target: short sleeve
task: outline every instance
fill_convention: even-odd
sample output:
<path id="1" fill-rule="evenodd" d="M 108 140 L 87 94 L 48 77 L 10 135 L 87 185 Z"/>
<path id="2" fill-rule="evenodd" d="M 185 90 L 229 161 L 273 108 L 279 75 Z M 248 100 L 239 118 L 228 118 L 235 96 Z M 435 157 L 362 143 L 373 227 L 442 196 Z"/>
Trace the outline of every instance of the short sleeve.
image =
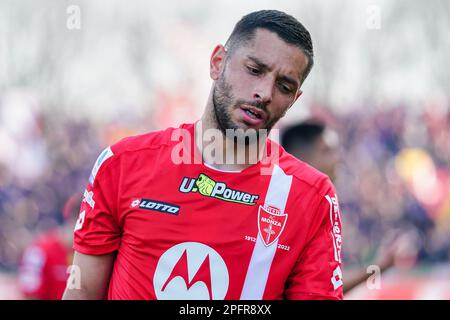
<path id="1" fill-rule="evenodd" d="M 316 216 L 319 220 L 311 238 L 301 253 L 291 274 L 287 282 L 286 295 L 287 299 L 303 299 L 307 300 L 326 299 L 338 300 L 343 299 L 342 265 L 341 260 L 342 232 L 341 215 L 338 202 L 338 198 L 333 185 L 328 180 L 324 193 L 322 192 L 317 209 Z"/>
<path id="2" fill-rule="evenodd" d="M 113 164 L 115 160 L 115 156 L 111 148 L 107 148 L 99 156 L 95 164 L 84 192 L 79 217 L 76 223 L 74 231 L 74 250 L 84 254 L 95 255 L 101 255 L 116 251 L 119 248 L 121 231 L 118 224 L 116 209 L 118 186 L 118 178 L 119 173 L 114 168 Z"/>

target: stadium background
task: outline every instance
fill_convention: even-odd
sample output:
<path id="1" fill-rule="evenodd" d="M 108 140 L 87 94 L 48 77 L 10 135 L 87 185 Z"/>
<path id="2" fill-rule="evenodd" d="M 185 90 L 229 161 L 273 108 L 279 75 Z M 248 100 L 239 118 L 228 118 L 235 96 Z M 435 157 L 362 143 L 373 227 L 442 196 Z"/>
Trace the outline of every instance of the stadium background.
<path id="1" fill-rule="evenodd" d="M 205 0 L 169 1 L 159 4 L 147 1 L 133 1 L 133 5 L 119 1 L 15 1 L 1 0 L 0 9 L 0 299 L 18 299 L 16 275 L 18 262 L 24 249 L 38 233 L 63 223 L 61 208 L 72 193 L 82 194 L 94 160 L 104 147 L 126 135 L 135 134 L 193 121 L 201 115 L 211 84 L 208 71 L 210 53 L 215 44 L 224 42 L 238 18 L 250 11 L 269 8 L 283 10 L 297 17 L 311 32 L 315 48 L 316 64 L 303 89 L 304 93 L 279 127 L 313 116 L 324 120 L 339 133 L 341 149 L 336 185 L 340 197 L 344 228 L 344 281 L 347 270 L 364 270 L 373 263 L 385 236 L 393 231 L 410 234 L 415 251 L 414 258 L 400 264 L 382 275 L 380 288 L 374 289 L 362 284 L 348 295 L 346 299 L 450 299 L 450 80 L 449 67 L 450 39 L 447 34 L 450 26 L 450 3 L 446 1 L 368 1 L 344 0 L 332 1 L 209 1 Z"/>

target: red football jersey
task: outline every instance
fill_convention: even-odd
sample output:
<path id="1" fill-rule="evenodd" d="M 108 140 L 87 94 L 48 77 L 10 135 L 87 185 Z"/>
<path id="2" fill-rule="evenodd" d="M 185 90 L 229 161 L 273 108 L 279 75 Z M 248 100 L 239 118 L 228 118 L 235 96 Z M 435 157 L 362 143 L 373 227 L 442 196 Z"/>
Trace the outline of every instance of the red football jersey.
<path id="1" fill-rule="evenodd" d="M 55 232 L 50 232 L 40 236 L 33 244 L 26 249 L 23 255 L 19 269 L 19 286 L 21 291 L 25 297 L 46 300 L 57 300 L 61 299 L 66 286 L 69 251 Z"/>
<path id="2" fill-rule="evenodd" d="M 266 144 L 267 154 L 263 160 L 239 172 L 223 172 L 206 165 L 195 156 L 194 139 L 194 124 L 187 125 L 124 139 L 103 151 L 94 166 L 84 196 L 79 219 L 75 228 L 74 249 L 82 254 L 99 255 L 117 251 L 108 294 L 108 299 L 342 299 L 341 244 L 341 224 L 337 197 L 333 185 L 326 176 L 287 153 L 279 145 L 268 139 Z"/>

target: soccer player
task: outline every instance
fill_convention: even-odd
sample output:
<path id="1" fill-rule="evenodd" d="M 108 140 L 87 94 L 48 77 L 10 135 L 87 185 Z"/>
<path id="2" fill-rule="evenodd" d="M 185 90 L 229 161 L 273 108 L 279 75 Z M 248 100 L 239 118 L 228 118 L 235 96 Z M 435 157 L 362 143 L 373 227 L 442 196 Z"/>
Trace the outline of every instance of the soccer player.
<path id="1" fill-rule="evenodd" d="M 67 270 L 72 258 L 73 226 L 75 223 L 79 207 L 79 195 L 72 195 L 66 202 L 63 209 L 64 224 L 58 227 L 38 235 L 35 241 L 26 248 L 21 259 L 18 272 L 18 278 L 19 288 L 24 298 L 36 300 L 57 300 L 61 299 L 66 286 L 67 274 Z"/>
<path id="2" fill-rule="evenodd" d="M 95 163 L 85 194 L 89 195 L 89 201 L 83 202 L 74 235 L 74 272 L 63 296 L 67 299 L 342 299 L 341 240 L 342 235 L 338 200 L 333 185 L 328 177 L 287 153 L 267 135 L 270 130 L 302 94 L 301 86 L 313 66 L 313 48 L 309 32 L 292 16 L 276 10 L 265 10 L 247 14 L 236 25 L 225 45 L 216 45 L 210 59 L 210 73 L 213 83 L 202 118 L 197 122 L 125 139 L 105 149 Z"/>
<path id="3" fill-rule="evenodd" d="M 283 130 L 281 138 L 281 143 L 285 150 L 291 154 L 329 176 L 333 182 L 335 179 L 335 173 L 339 158 L 339 138 L 336 132 L 328 127 L 319 120 L 310 119 L 290 126 Z"/>

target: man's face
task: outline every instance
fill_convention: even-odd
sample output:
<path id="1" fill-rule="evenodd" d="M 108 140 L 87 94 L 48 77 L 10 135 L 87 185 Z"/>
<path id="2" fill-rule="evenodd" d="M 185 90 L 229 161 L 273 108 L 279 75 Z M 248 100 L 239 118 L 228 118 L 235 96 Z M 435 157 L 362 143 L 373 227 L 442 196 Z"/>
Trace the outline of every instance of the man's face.
<path id="1" fill-rule="evenodd" d="M 257 29 L 252 40 L 245 44 L 238 47 L 228 57 L 222 46 L 216 47 L 211 60 L 211 75 L 215 82 L 213 90 L 213 100 L 214 110 L 219 127 L 224 133 L 226 129 L 265 129 L 269 131 L 297 99 L 301 95 L 300 86 L 300 80 L 308 62 L 307 57 L 300 48 L 285 42 L 274 33 L 263 29 Z"/>
<path id="2" fill-rule="evenodd" d="M 335 179 L 336 168 L 339 162 L 338 137 L 334 132 L 330 132 L 323 135 L 318 138 L 311 147 L 305 150 L 298 147 L 293 153 L 294 156 L 301 159 L 315 168 L 329 176 L 332 181 L 336 180 Z"/>

